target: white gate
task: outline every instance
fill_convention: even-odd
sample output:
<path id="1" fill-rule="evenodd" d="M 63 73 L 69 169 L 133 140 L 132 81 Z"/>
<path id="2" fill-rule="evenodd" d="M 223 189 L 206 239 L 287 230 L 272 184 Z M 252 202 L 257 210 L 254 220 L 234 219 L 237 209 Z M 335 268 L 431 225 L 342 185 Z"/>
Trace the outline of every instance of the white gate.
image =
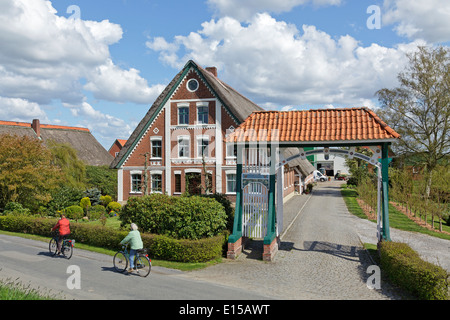
<path id="1" fill-rule="evenodd" d="M 243 236 L 252 238 L 261 239 L 265 237 L 267 233 L 268 212 L 269 204 L 268 198 L 269 194 L 269 160 L 266 148 L 249 148 L 244 150 L 242 178 L 243 214 Z"/>
<path id="2" fill-rule="evenodd" d="M 243 236 L 260 239 L 264 238 L 267 233 L 268 211 L 268 189 L 262 182 L 250 182 L 243 188 Z"/>

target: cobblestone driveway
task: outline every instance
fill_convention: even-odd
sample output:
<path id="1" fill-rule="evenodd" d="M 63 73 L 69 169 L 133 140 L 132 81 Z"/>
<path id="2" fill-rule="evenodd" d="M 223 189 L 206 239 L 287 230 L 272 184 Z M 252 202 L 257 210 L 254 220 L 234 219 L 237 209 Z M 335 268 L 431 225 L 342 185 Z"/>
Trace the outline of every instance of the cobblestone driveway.
<path id="1" fill-rule="evenodd" d="M 369 221 L 357 218 L 349 213 L 340 194 L 340 183 L 332 181 L 319 184 L 312 195 L 295 196 L 286 202 L 284 208 L 284 232 L 279 250 L 273 262 L 262 262 L 261 257 L 262 243 L 254 240 L 245 249 L 238 259 L 225 262 L 205 269 L 187 273 L 185 276 L 226 285 L 250 289 L 277 299 L 300 299 L 343 300 L 347 299 L 362 300 L 374 300 L 401 299 L 402 297 L 386 283 L 382 281 L 380 290 L 369 289 L 365 283 L 370 275 L 366 270 L 373 263 L 362 248 L 362 242 L 376 243 L 376 225 Z M 449 251 L 450 241 L 443 240 L 442 249 Z M 395 240 L 396 232 L 391 228 L 391 237 Z"/>

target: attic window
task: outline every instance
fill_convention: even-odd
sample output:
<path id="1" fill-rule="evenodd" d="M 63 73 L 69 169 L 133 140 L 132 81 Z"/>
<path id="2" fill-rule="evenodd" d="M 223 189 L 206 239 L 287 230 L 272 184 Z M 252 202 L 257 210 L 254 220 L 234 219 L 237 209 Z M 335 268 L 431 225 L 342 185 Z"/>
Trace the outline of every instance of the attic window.
<path id="1" fill-rule="evenodd" d="M 199 85 L 198 81 L 195 79 L 192 79 L 188 80 L 187 84 L 187 88 L 190 92 L 194 92 L 198 89 Z"/>

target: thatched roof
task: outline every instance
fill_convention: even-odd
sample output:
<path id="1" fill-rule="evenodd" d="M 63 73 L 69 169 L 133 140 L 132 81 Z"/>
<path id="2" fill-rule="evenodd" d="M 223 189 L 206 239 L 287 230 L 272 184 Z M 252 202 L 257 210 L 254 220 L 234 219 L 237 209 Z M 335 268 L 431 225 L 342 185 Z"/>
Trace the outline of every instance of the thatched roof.
<path id="1" fill-rule="evenodd" d="M 311 174 L 315 169 L 315 167 L 306 159 L 296 158 L 288 163 L 289 168 L 290 167 L 298 167 L 299 171 L 301 172 L 303 176 L 307 176 Z M 299 153 L 298 148 L 292 148 L 294 147 L 290 148 L 284 148 L 282 149 L 282 153 L 285 158 L 288 158 Z"/>
<path id="2" fill-rule="evenodd" d="M 35 137 L 42 140 L 45 145 L 52 141 L 63 144 L 68 144 L 77 151 L 78 157 L 88 165 L 92 165 L 96 166 L 103 165 L 110 165 L 113 158 L 95 138 L 87 128 L 72 127 L 43 124 L 40 124 L 37 119 L 30 123 L 7 121 L 0 121 L 0 134 L 8 134 L 20 136 L 26 135 L 31 137 Z"/>

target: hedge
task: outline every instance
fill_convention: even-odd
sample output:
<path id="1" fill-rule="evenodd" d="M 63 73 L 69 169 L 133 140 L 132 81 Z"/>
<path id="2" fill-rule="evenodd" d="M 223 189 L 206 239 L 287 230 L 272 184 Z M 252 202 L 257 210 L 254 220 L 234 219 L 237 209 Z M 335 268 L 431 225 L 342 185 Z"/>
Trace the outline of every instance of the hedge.
<path id="1" fill-rule="evenodd" d="M 380 246 L 380 251 L 381 267 L 389 279 L 395 284 L 403 288 L 420 299 L 425 300 L 445 300 L 449 299 L 449 285 L 448 281 L 449 275 L 445 269 L 428 262 L 422 260 L 417 252 L 404 243 L 392 242 L 382 242 Z"/>
<path id="2" fill-rule="evenodd" d="M 213 198 L 209 198 L 197 196 L 183 196 L 179 197 L 156 193 L 140 197 L 132 197 L 128 199 L 127 203 L 122 209 L 120 213 L 120 219 L 123 225 L 133 222 L 137 224 L 141 230 L 155 234 L 164 235 L 179 239 L 188 239 L 195 240 L 214 236 L 220 234 L 226 229 L 227 217 L 224 206 Z"/>
<path id="3" fill-rule="evenodd" d="M 167 236 L 144 233 L 141 233 L 144 247 L 148 249 L 150 257 L 165 260 L 183 262 L 206 262 L 221 256 L 226 240 L 223 234 L 208 238 L 196 240 L 179 240 L 171 238 Z M 102 226 L 71 222 L 71 236 L 76 242 L 118 251 L 121 247 L 119 243 L 128 233 L 128 231 L 121 231 L 108 228 Z M 0 230 L 46 236 L 51 236 L 51 229 L 56 223 L 58 219 L 41 218 L 37 218 L 26 216 L 5 215 L 0 217 Z"/>

